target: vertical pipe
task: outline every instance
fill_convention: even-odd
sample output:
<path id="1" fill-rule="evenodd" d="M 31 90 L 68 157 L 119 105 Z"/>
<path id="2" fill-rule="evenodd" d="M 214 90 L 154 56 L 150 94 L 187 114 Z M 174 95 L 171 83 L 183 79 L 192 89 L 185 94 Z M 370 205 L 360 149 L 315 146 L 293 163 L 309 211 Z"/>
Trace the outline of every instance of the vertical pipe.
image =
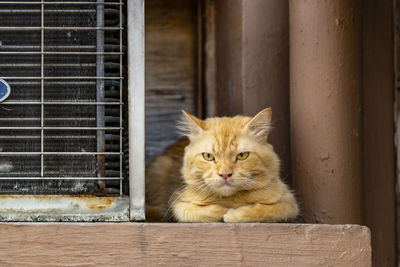
<path id="1" fill-rule="evenodd" d="M 203 56 L 203 61 L 202 68 L 204 68 L 203 73 L 203 88 L 204 96 L 203 94 L 204 108 L 204 116 L 206 117 L 217 116 L 217 109 L 218 105 L 217 101 L 216 82 L 216 72 L 217 68 L 216 61 L 216 15 L 215 0 L 203 0 L 204 7 L 203 36 L 202 48 L 204 57 Z"/>
<path id="2" fill-rule="evenodd" d="M 304 220 L 308 222 L 329 223 L 362 223 L 361 201 L 361 96 L 360 83 L 361 79 L 360 18 L 360 2 L 356 0 L 334 0 L 320 1 L 290 0 L 290 56 L 291 100 L 290 104 L 291 114 L 291 141 L 293 178 L 299 194 L 302 199 Z"/>
<path id="3" fill-rule="evenodd" d="M 289 181 L 290 170 L 289 165 L 290 158 L 289 105 L 289 43 L 288 0 L 253 0 L 249 1 L 227 0 L 209 1 L 207 3 L 207 17 L 205 41 L 206 49 L 205 65 L 207 69 L 205 72 L 208 107 L 207 111 L 209 115 L 234 115 L 238 114 L 253 115 L 267 107 L 272 107 L 274 127 L 269 140 L 280 157 L 282 162 L 281 176 Z"/>
<path id="4" fill-rule="evenodd" d="M 104 83 L 104 79 L 96 79 L 96 102 L 105 102 Z M 97 127 L 105 127 L 105 105 L 97 105 L 96 117 Z M 96 77 L 104 77 L 104 55 L 99 53 L 96 57 Z M 96 30 L 96 51 L 100 53 L 104 52 L 104 30 Z M 105 152 L 105 131 L 99 130 L 97 132 L 97 152 Z M 96 16 L 97 22 L 97 27 L 104 27 L 104 4 L 97 4 Z M 98 167 L 98 177 L 105 177 L 105 155 L 97 155 Z M 98 185 L 101 191 L 105 192 L 105 181 L 98 181 Z M 103 2 L 103 0 L 97 0 L 97 2 Z"/>
<path id="5" fill-rule="evenodd" d="M 289 127 L 290 123 L 289 106 L 289 38 L 288 1 L 284 0 L 253 0 L 251 1 L 243 1 L 242 18 L 242 44 L 242 78 L 243 114 L 252 116 L 256 114 L 261 110 L 267 107 L 272 107 L 273 117 L 273 130 L 269 137 L 269 141 L 274 147 L 282 162 L 281 175 L 286 181 L 290 181 L 290 132 Z"/>
<path id="6" fill-rule="evenodd" d="M 119 108 L 119 112 L 120 118 L 119 122 L 120 126 L 119 136 L 120 144 L 119 142 L 120 152 L 119 165 L 120 179 L 119 184 L 120 182 L 120 196 L 122 196 L 123 192 L 123 153 L 122 155 L 123 149 L 123 108 L 120 104 Z M 119 71 L 120 77 L 123 77 L 123 59 L 122 55 L 123 49 L 123 39 L 122 33 L 123 21 L 122 4 L 122 0 L 119 1 L 120 4 L 119 9 L 119 28 L 120 26 L 119 35 L 120 42 L 119 45 L 119 50 L 120 54 L 119 61 Z M 119 94 L 120 98 L 119 99 L 120 103 L 124 102 L 123 101 L 123 81 L 119 79 Z"/>
<path id="7" fill-rule="evenodd" d="M 145 135 L 145 94 L 144 79 L 145 75 L 144 71 L 144 56 L 145 52 L 144 35 L 144 0 L 128 0 L 128 19 L 127 23 L 128 27 L 128 106 L 129 128 L 129 183 L 130 205 L 130 219 L 136 221 L 145 219 Z"/>
<path id="8" fill-rule="evenodd" d="M 203 83 L 204 79 L 203 70 L 203 45 L 204 39 L 203 35 L 204 31 L 203 29 L 204 25 L 203 26 L 204 5 L 204 1 L 197 1 L 197 30 L 197 78 L 196 97 L 197 99 L 196 104 L 197 116 L 201 118 L 205 118 L 204 101 L 203 97 L 204 93 Z"/>
<path id="9" fill-rule="evenodd" d="M 43 155 L 44 149 L 44 128 L 43 130 L 44 124 L 44 105 L 43 103 L 45 99 L 44 98 L 44 0 L 42 0 L 41 7 L 41 103 L 41 154 L 41 169 L 40 173 L 41 177 L 44 177 L 44 153 Z"/>
<path id="10" fill-rule="evenodd" d="M 215 3 L 215 15 L 216 59 L 216 82 L 215 86 L 216 94 L 216 115 L 221 116 L 231 116 L 243 113 L 242 104 L 242 44 L 242 0 L 217 0 Z"/>

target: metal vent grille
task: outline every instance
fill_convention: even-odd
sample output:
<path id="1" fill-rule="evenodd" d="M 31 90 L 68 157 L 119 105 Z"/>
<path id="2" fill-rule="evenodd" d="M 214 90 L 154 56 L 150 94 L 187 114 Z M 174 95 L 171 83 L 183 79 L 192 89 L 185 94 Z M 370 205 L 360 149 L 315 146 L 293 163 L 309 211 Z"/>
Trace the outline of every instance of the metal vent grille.
<path id="1" fill-rule="evenodd" d="M 123 162 L 123 131 L 124 127 L 123 100 L 125 94 L 123 90 L 123 57 L 125 48 L 123 34 L 124 30 L 123 1 L 38 1 L 0 1 L 0 76 L 11 85 L 11 93 L 8 99 L 0 105 L 0 193 L 53 194 L 100 194 L 121 193 L 125 170 Z"/>

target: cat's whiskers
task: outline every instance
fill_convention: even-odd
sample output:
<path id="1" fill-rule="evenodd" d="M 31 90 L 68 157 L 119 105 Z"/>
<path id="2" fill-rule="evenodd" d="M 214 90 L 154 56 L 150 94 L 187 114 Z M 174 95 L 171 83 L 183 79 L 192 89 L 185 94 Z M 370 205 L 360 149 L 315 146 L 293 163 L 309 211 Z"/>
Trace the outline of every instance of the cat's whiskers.
<path id="1" fill-rule="evenodd" d="M 265 194 L 266 192 L 266 191 L 274 197 L 279 196 L 280 196 L 280 193 L 276 192 L 275 193 L 276 189 L 271 186 L 273 186 L 272 184 L 267 182 L 263 183 L 257 183 L 249 179 L 249 183 L 244 185 L 244 189 L 247 191 L 255 193 L 260 193 Z M 252 187 L 248 188 L 249 185 L 252 184 L 253 182 L 254 187 Z"/>
<path id="2" fill-rule="evenodd" d="M 168 201 L 168 207 L 164 214 L 164 218 L 169 214 L 170 214 L 170 218 L 168 219 L 171 219 L 171 216 L 170 211 L 172 207 L 180 197 L 185 189 L 187 189 L 196 185 L 201 185 L 203 182 L 200 180 L 190 184 L 185 184 L 181 186 L 177 189 L 172 194 Z"/>
<path id="3" fill-rule="evenodd" d="M 270 182 L 261 182 L 263 183 L 257 182 L 249 178 L 246 178 L 247 184 L 246 182 L 243 186 L 247 188 L 247 189 L 258 190 L 263 189 L 267 189 L 271 186 Z M 251 186 L 253 187 L 248 187 Z"/>
<path id="4" fill-rule="evenodd" d="M 187 184 L 182 186 L 177 190 L 174 192 L 170 199 L 170 203 L 168 208 L 164 215 L 164 219 L 168 214 L 170 220 L 172 217 L 172 213 L 171 215 L 170 211 L 173 206 L 179 199 L 182 194 L 183 190 L 192 189 L 193 194 L 194 193 L 196 193 L 201 196 L 204 191 L 209 189 L 209 187 L 207 184 L 200 180 L 201 181 L 195 181 L 197 182 L 187 185 Z M 172 203 L 171 200 L 171 199 L 173 199 Z"/>
<path id="5" fill-rule="evenodd" d="M 206 183 L 205 185 L 204 183 L 200 185 L 193 189 L 192 188 L 192 193 L 199 193 L 201 196 L 200 190 L 202 190 L 206 187 Z"/>
<path id="6" fill-rule="evenodd" d="M 203 183 L 204 186 L 203 189 L 197 194 L 201 195 L 206 192 L 208 192 L 210 188 L 209 189 L 209 185 L 207 183 Z"/>
<path id="7" fill-rule="evenodd" d="M 202 183 L 201 179 L 200 181 L 197 181 L 191 184 L 184 184 L 175 190 L 173 194 L 177 194 L 177 193 L 189 188 Z"/>

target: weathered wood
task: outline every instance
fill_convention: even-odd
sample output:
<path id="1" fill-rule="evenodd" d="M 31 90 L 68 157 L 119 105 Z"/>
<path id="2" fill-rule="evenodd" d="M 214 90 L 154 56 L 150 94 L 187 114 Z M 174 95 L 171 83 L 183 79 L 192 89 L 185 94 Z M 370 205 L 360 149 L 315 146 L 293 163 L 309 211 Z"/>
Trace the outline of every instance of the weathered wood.
<path id="1" fill-rule="evenodd" d="M 361 266 L 371 266 L 370 232 L 367 227 L 355 225 L 319 225 L 285 224 L 153 224 L 132 223 L 112 224 L 13 224 L 1 223 L 0 228 L 0 265 L 45 266 L 207 266 Z"/>
<path id="2" fill-rule="evenodd" d="M 156 155 L 162 153 L 165 147 L 179 138 L 176 129 L 176 123 L 181 114 L 181 108 L 191 112 L 195 112 L 197 77 L 197 5 L 196 1 L 178 0 L 148 0 L 146 4 L 145 28 L 146 48 L 145 56 L 146 60 L 145 82 L 146 90 L 146 161 L 151 160 Z"/>

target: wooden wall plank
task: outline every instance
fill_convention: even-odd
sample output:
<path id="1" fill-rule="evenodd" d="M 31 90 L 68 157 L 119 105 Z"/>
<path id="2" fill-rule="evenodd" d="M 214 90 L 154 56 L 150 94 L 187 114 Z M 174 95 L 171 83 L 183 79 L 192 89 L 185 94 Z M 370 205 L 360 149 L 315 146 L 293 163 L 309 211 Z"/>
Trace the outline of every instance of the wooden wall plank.
<path id="1" fill-rule="evenodd" d="M 181 113 L 181 108 L 191 112 L 195 112 L 197 83 L 197 1 L 177 0 L 148 0 L 145 4 L 146 15 L 145 20 L 146 70 L 145 74 L 146 94 L 146 158 L 147 162 L 156 155 L 162 153 L 165 147 L 179 138 L 175 128 Z"/>
<path id="2" fill-rule="evenodd" d="M 152 224 L 132 223 L 110 224 L 95 223 L 83 224 L 66 224 L 62 223 L 46 224 L 15 224 L 1 223 L 0 228 L 0 265 L 47 266 L 200 266 L 339 266 L 371 266 L 370 232 L 368 228 L 355 225 L 313 225 L 291 224 L 225 224 L 221 223 L 207 224 Z"/>

